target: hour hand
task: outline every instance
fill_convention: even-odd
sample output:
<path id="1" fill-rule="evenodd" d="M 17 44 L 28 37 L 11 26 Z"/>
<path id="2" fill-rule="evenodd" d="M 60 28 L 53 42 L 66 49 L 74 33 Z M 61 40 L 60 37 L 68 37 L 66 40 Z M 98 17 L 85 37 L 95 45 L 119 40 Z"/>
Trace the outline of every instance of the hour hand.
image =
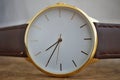
<path id="1" fill-rule="evenodd" d="M 58 41 L 56 42 L 52 45 L 43 51 L 40 51 L 36 54 L 34 55 L 36 56 L 40 54 L 41 53 L 45 53 L 43 52 L 47 51 L 55 45 L 59 43 Z"/>
<path id="2" fill-rule="evenodd" d="M 56 42 L 45 50 L 46 51 L 47 51 L 55 45 L 60 42 L 62 42 L 61 33 L 60 36 Z"/>
<path id="3" fill-rule="evenodd" d="M 45 50 L 46 51 L 47 51 L 51 48 L 58 43 L 58 41 L 56 42 Z"/>

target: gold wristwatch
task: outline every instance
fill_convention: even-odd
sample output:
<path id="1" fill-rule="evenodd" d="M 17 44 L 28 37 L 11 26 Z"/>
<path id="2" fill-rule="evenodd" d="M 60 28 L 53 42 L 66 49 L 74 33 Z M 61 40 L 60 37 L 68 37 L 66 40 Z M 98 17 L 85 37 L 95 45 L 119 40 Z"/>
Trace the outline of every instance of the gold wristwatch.
<path id="1" fill-rule="evenodd" d="M 84 12 L 80 9 L 74 6 L 68 4 L 62 3 L 57 3 L 39 11 L 27 24 L 20 25 L 12 27 L 5 28 L 1 28 L 0 31 L 0 37 L 1 35 L 0 42 L 0 55 L 5 56 L 9 56 L 28 57 L 33 64 L 41 71 L 51 76 L 62 77 L 71 76 L 79 72 L 85 67 L 89 64 L 99 59 L 114 58 L 120 58 L 120 36 L 119 38 L 120 32 L 120 24 L 116 24 L 102 23 L 96 22 L 92 19 Z"/>

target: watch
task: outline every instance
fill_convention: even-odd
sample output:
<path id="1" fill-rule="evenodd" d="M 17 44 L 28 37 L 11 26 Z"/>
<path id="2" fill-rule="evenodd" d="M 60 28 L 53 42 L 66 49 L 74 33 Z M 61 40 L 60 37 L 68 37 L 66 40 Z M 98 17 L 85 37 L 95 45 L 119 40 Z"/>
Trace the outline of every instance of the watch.
<path id="1" fill-rule="evenodd" d="M 100 59 L 104 59 L 111 58 L 113 59 L 120 58 L 120 36 L 119 38 L 120 32 L 120 24 L 104 23 L 102 23 L 96 22 L 92 19 L 84 12 L 80 9 L 74 6 L 68 4 L 62 3 L 57 3 L 39 11 L 27 24 L 19 25 L 3 28 L 0 29 L 0 55 L 3 56 L 11 56 L 24 57 L 28 57 L 33 64 L 41 71 L 51 76 L 62 77 L 71 76 L 79 72 L 85 67 L 93 61 Z"/>

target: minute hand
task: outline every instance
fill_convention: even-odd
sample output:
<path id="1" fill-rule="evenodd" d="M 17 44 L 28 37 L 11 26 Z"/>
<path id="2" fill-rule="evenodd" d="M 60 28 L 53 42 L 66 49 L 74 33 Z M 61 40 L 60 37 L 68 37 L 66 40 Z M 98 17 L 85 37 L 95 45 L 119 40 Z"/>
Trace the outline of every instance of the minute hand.
<path id="1" fill-rule="evenodd" d="M 47 62 L 46 67 L 47 67 L 55 51 L 59 43 L 58 41 L 57 44 L 54 49 L 52 53 Z"/>
<path id="2" fill-rule="evenodd" d="M 60 42 L 62 42 L 62 40 L 61 35 L 60 37 L 56 43 L 55 43 L 46 50 L 48 50 L 49 49 L 56 44 L 56 45 L 53 51 L 48 60 L 46 65 L 45 66 L 47 67 L 55 51 Z"/>

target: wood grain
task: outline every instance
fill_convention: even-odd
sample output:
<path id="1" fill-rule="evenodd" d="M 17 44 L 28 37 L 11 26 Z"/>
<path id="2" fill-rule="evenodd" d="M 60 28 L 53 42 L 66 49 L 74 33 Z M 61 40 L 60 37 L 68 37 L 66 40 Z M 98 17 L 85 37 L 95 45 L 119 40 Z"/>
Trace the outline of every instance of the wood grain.
<path id="1" fill-rule="evenodd" d="M 90 65 L 78 74 L 74 76 L 66 78 L 61 78 L 49 77 L 42 73 L 35 67 L 34 67 L 32 63 L 28 62 L 25 58 L 11 57 L 2 57 L 1 55 L 0 60 L 0 80 L 62 80 L 60 79 L 65 80 L 120 80 L 120 59 L 109 59 L 101 60 L 98 62 Z"/>

